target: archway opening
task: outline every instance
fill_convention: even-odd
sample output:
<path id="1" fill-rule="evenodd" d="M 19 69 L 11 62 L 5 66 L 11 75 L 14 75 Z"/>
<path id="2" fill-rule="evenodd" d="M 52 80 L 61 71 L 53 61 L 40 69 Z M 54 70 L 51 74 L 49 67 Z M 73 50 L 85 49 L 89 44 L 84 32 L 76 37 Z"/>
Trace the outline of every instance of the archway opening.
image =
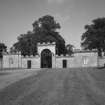
<path id="1" fill-rule="evenodd" d="M 50 50 L 48 49 L 44 49 L 41 53 L 41 68 L 52 68 L 52 54 Z"/>

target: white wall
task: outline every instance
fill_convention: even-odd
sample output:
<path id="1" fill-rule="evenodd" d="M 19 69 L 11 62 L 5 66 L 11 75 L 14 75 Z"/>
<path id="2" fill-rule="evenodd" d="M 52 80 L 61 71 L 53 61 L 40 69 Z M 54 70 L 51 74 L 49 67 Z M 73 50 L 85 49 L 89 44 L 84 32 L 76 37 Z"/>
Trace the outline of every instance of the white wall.
<path id="1" fill-rule="evenodd" d="M 4 55 L 3 56 L 3 67 L 6 68 L 21 68 L 21 55 L 13 54 L 6 54 Z"/>
<path id="2" fill-rule="evenodd" d="M 68 56 L 56 56 L 56 68 L 63 68 L 63 60 L 67 60 L 67 67 L 69 68 L 71 66 L 70 63 L 72 61 L 72 57 Z"/>
<path id="3" fill-rule="evenodd" d="M 30 60 L 31 60 L 31 68 L 40 68 L 40 57 L 38 56 L 34 56 L 32 57 L 22 57 L 22 68 L 27 68 L 27 61 Z"/>
<path id="4" fill-rule="evenodd" d="M 98 57 L 97 52 L 87 52 L 83 53 L 74 53 L 74 56 L 72 57 L 67 55 L 65 56 L 61 55 L 63 56 L 57 56 L 53 54 L 52 55 L 52 68 L 62 68 L 63 66 L 62 60 L 63 62 L 63 60 L 67 60 L 67 68 L 80 67 L 97 67 L 98 65 L 98 63 L 100 63 L 100 65 L 104 65 L 105 63 L 105 59 L 100 59 L 96 58 Z M 31 60 L 31 68 L 40 68 L 41 64 L 40 65 L 41 61 L 40 55 L 35 56 L 31 56 L 23 57 L 21 55 L 13 54 L 5 54 L 3 57 L 3 67 L 6 68 L 27 68 L 27 61 L 30 60 Z M 46 48 L 45 46 L 43 47 L 39 47 L 39 52 L 44 51 L 42 50 Z M 52 46 L 49 46 L 53 52 L 54 53 L 55 48 L 54 46 L 50 47 Z M 99 62 L 98 61 L 99 60 Z"/>
<path id="5" fill-rule="evenodd" d="M 83 53 L 78 53 L 74 54 L 74 56 L 73 57 L 67 56 L 57 56 L 56 59 L 56 68 L 62 68 L 63 66 L 63 62 L 62 64 L 63 60 L 67 60 L 67 68 L 80 67 L 97 67 L 98 63 L 97 53 L 92 52 L 88 53 L 90 52 L 85 53 L 87 52 Z"/>
<path id="6" fill-rule="evenodd" d="M 100 67 L 104 67 L 105 65 L 105 57 L 99 57 L 98 62 L 98 66 Z"/>
<path id="7" fill-rule="evenodd" d="M 39 42 L 38 46 L 37 50 L 38 48 L 38 52 L 39 56 L 44 49 L 49 49 L 52 53 L 53 54 L 55 55 L 56 52 L 55 47 L 56 46 L 55 43 L 46 43 L 40 44 Z"/>

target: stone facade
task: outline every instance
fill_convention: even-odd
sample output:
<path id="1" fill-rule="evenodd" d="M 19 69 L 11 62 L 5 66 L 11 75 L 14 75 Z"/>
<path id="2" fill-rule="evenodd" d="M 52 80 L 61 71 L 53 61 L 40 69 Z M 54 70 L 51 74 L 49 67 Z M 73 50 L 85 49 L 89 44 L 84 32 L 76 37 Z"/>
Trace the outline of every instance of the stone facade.
<path id="1" fill-rule="evenodd" d="M 37 56 L 32 56 L 28 57 L 30 56 L 24 57 L 22 57 L 22 61 L 21 64 L 22 62 L 22 67 L 20 68 L 28 68 L 28 61 L 31 61 L 31 67 L 30 68 L 35 68 L 40 68 L 40 58 L 37 54 Z"/>
<path id="2" fill-rule="evenodd" d="M 51 42 L 53 43 L 38 43 L 37 46 L 38 51 L 37 49 L 39 56 L 44 49 L 49 49 L 52 53 L 53 54 L 54 54 L 55 56 L 56 52 L 55 50 L 56 46 L 55 42 Z"/>
<path id="3" fill-rule="evenodd" d="M 47 49 L 48 50 L 51 52 L 51 68 L 66 68 L 83 67 L 96 67 L 100 65 L 101 66 L 105 65 L 105 59 L 99 58 L 98 59 L 97 51 L 75 51 L 73 55 L 71 56 L 67 55 L 63 56 L 65 55 L 59 55 L 61 56 L 56 55 L 56 46 L 55 42 L 51 43 L 38 43 L 37 46 L 38 55 L 34 56 L 24 56 L 26 57 L 20 56 L 22 55 L 18 53 L 16 54 L 4 54 L 3 56 L 3 60 L 1 61 L 2 63 L 0 66 L 3 68 L 27 68 L 32 69 L 37 68 L 41 68 L 42 56 L 42 52 Z M 45 63 L 46 61 L 43 62 L 46 64 L 48 63 Z M 48 60 L 47 58 L 46 60 Z M 45 67 L 47 67 L 46 65 Z"/>
<path id="4" fill-rule="evenodd" d="M 82 67 L 97 67 L 97 62 L 98 64 L 97 59 L 97 52 L 93 52 L 81 51 L 83 52 L 73 53 L 75 54 L 71 57 L 72 56 L 57 56 L 56 59 L 56 68 L 63 68 L 63 60 L 66 60 L 67 64 L 67 68 Z"/>
<path id="5" fill-rule="evenodd" d="M 3 57 L 3 68 L 20 68 L 21 66 L 21 60 L 22 62 L 21 54 L 16 54 L 18 53 L 14 54 L 4 54 Z"/>

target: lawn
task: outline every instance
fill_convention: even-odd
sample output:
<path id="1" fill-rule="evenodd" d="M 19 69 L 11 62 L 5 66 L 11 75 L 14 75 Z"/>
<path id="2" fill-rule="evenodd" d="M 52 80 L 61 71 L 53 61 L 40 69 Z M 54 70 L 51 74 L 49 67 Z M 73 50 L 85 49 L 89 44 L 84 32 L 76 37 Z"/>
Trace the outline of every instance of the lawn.
<path id="1" fill-rule="evenodd" d="M 33 71 L 30 76 L 26 77 L 14 82 L 9 85 L 5 87 L 0 90 L 0 105 L 105 105 L 105 69 L 87 68 L 79 68 L 77 69 L 47 69 L 39 70 L 41 71 L 36 74 L 37 73 L 33 73 L 37 71 Z"/>

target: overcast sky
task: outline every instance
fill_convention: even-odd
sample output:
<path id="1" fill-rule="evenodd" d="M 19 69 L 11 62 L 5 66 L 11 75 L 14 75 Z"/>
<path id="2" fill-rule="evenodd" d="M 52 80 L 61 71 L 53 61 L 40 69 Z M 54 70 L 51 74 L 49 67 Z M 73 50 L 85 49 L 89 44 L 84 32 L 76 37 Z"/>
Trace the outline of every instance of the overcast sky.
<path id="1" fill-rule="evenodd" d="M 63 38 L 65 39 L 67 45 L 69 43 L 74 45 L 76 48 L 80 48 L 81 36 L 85 30 L 84 31 L 84 27 L 86 24 L 90 24 L 93 19 L 100 17 L 105 17 L 105 0 L 0 0 L 0 42 L 4 42 L 8 47 L 11 47 L 13 43 L 14 43 L 17 41 L 17 37 L 21 34 L 27 33 L 27 31 L 32 30 L 32 23 L 39 18 L 43 16 L 48 14 L 54 16 L 56 21 L 60 23 L 61 27 L 61 28 L 59 31 Z"/>

